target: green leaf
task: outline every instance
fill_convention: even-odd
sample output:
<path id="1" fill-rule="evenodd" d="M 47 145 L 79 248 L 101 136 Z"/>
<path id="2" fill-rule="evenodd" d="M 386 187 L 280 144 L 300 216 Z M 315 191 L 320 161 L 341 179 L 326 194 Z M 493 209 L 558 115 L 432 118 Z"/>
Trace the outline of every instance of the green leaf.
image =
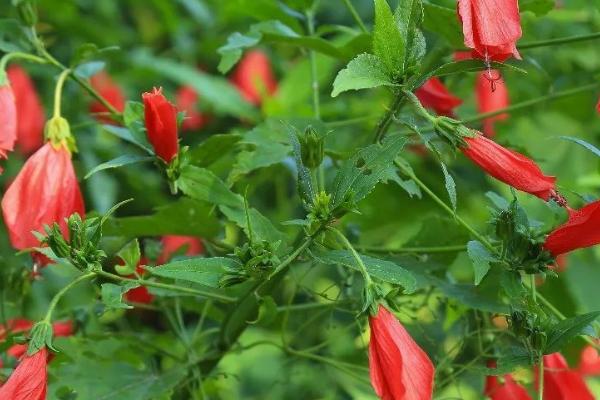
<path id="1" fill-rule="evenodd" d="M 373 33 L 373 50 L 376 56 L 381 59 L 390 74 L 394 76 L 399 75 L 403 72 L 402 68 L 404 63 L 405 51 L 405 43 L 388 3 L 387 0 L 374 0 L 375 8 L 375 21 Z"/>
<path id="2" fill-rule="evenodd" d="M 250 324 L 258 324 L 267 325 L 274 321 L 274 320 L 277 315 L 277 304 L 271 296 L 262 297 L 259 301 L 259 305 L 258 314 L 256 320 L 247 322 Z"/>
<path id="3" fill-rule="evenodd" d="M 560 351 L 563 346 L 574 337 L 577 336 L 594 321 L 600 316 L 600 311 L 596 311 L 563 320 L 554 325 L 546 332 L 547 336 L 546 346 L 544 350 L 544 354 L 549 354 Z"/>
<path id="4" fill-rule="evenodd" d="M 561 139 L 573 142 L 578 144 L 591 152 L 595 155 L 599 157 L 600 157 L 600 149 L 599 149 L 595 146 L 581 139 L 573 137 L 565 136 L 560 136 L 559 139 Z"/>
<path id="5" fill-rule="evenodd" d="M 127 128 L 110 125 L 102 125 L 103 130 L 123 140 L 133 144 L 142 149 L 149 154 L 154 154 L 152 150 L 146 140 L 141 141 L 139 137 L 133 134 L 131 130 Z"/>
<path id="6" fill-rule="evenodd" d="M 193 147 L 188 153 L 192 164 L 202 167 L 206 167 L 217 161 L 233 149 L 236 144 L 243 138 L 237 134 L 213 134 L 197 146 Z"/>
<path id="7" fill-rule="evenodd" d="M 331 96 L 336 97 L 339 93 L 350 90 L 355 90 L 372 88 L 382 86 L 394 86 L 392 79 L 388 74 L 387 70 L 380 58 L 374 55 L 364 53 L 359 55 L 348 63 L 348 65 L 338 73 L 334 81 Z"/>
<path id="8" fill-rule="evenodd" d="M 91 170 L 85 175 L 84 179 L 87 179 L 94 174 L 102 170 L 118 168 L 124 166 L 138 163 L 154 161 L 154 157 L 142 156 L 130 154 L 125 154 L 109 161 L 98 165 Z"/>
<path id="9" fill-rule="evenodd" d="M 456 186 L 453 178 L 449 172 L 448 172 L 447 168 L 444 163 L 441 163 L 442 170 L 444 174 L 445 183 L 445 187 L 449 197 L 452 207 L 453 211 L 456 212 L 457 205 L 457 201 Z"/>
<path id="10" fill-rule="evenodd" d="M 364 255 L 360 255 L 361 258 L 370 276 L 392 284 L 403 286 L 405 293 L 411 293 L 415 291 L 417 281 L 411 272 L 399 265 L 391 261 L 383 260 Z M 353 269 L 359 271 L 356 260 L 350 251 L 344 250 L 332 250 L 330 251 L 322 252 L 312 255 L 321 263 L 334 265 L 339 264 Z"/>
<path id="11" fill-rule="evenodd" d="M 129 282 L 123 285 L 117 285 L 110 283 L 105 283 L 101 285 L 101 295 L 102 301 L 107 308 L 124 309 L 129 309 L 133 308 L 133 307 L 123 302 L 123 295 L 128 291 L 141 285 L 133 282 Z"/>
<path id="12" fill-rule="evenodd" d="M 219 281 L 223 275 L 227 270 L 240 268 L 240 264 L 237 260 L 221 257 L 206 258 L 196 257 L 157 266 L 153 268 L 145 268 L 153 275 L 173 279 L 191 282 L 215 288 L 219 287 Z"/>
<path id="13" fill-rule="evenodd" d="M 355 202 L 362 200 L 375 186 L 379 181 L 393 173 L 389 170 L 395 170 L 393 163 L 394 159 L 404 146 L 406 139 L 398 135 L 387 137 L 382 144 L 373 144 L 365 148 L 361 149 L 350 158 L 340 170 L 337 174 L 333 182 L 332 199 L 332 208 L 335 208 L 343 203 L 347 198 L 351 194 Z"/>
<path id="14" fill-rule="evenodd" d="M 538 17 L 545 15 L 555 7 L 555 0 L 519 0 L 519 8 L 520 12 L 530 11 L 534 13 Z"/>
<path id="15" fill-rule="evenodd" d="M 456 8 L 445 7 L 425 1 L 423 3 L 424 11 L 424 15 L 423 27 L 428 31 L 436 33 L 447 41 L 451 45 L 456 48 L 464 47 L 462 30 L 458 19 L 456 15 Z"/>
<path id="16" fill-rule="evenodd" d="M 402 69 L 404 73 L 410 73 L 419 67 L 419 63 L 425 54 L 426 46 L 424 37 L 419 28 L 423 19 L 423 6 L 421 0 L 400 0 L 395 17 L 403 39 L 405 52 L 403 60 Z"/>
<path id="17" fill-rule="evenodd" d="M 126 245 L 117 252 L 117 256 L 121 258 L 126 265 L 116 265 L 115 270 L 121 275 L 128 275 L 134 273 L 139 262 L 141 257 L 140 247 L 137 239 L 134 239 L 126 244 Z"/>
<path id="18" fill-rule="evenodd" d="M 315 196 L 310 170 L 303 164 L 301 150 L 301 146 L 298 137 L 298 132 L 292 125 L 287 125 L 288 134 L 292 147 L 292 149 L 297 170 L 298 182 L 298 189 L 301 197 L 306 204 L 311 204 Z"/>
<path id="19" fill-rule="evenodd" d="M 487 249 L 481 242 L 477 241 L 469 241 L 467 245 L 467 252 L 473 264 L 474 272 L 474 281 L 475 285 L 479 285 L 483 279 L 487 274 L 490 268 L 490 263 L 498 260 L 487 250 Z"/>

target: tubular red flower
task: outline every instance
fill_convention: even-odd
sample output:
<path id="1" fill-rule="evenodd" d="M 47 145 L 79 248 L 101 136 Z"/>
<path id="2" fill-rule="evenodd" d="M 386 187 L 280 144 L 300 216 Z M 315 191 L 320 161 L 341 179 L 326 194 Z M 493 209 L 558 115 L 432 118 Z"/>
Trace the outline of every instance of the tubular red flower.
<path id="1" fill-rule="evenodd" d="M 6 383 L 0 389 L 0 399 L 21 400 L 45 400 L 47 388 L 47 363 L 48 353 L 45 347 L 30 356 L 26 354 L 13 372 Z"/>
<path id="2" fill-rule="evenodd" d="M 454 114 L 453 110 L 461 104 L 462 104 L 462 100 L 451 93 L 448 90 L 438 78 L 434 77 L 426 81 L 420 88 L 415 91 L 415 94 L 424 107 L 433 109 L 437 114 L 452 117 Z"/>
<path id="3" fill-rule="evenodd" d="M 200 129 L 206 124 L 207 118 L 196 108 L 199 100 L 199 95 L 191 86 L 184 86 L 179 88 L 176 94 L 176 105 L 178 110 L 185 112 L 186 116 L 182 123 L 181 127 L 182 131 L 191 131 Z"/>
<path id="4" fill-rule="evenodd" d="M 515 381 L 510 374 L 503 375 L 503 382 L 501 382 L 497 376 L 489 376 L 486 378 L 486 382 L 484 390 L 484 394 L 492 400 L 532 400 L 526 389 Z"/>
<path id="5" fill-rule="evenodd" d="M 427 355 L 412 338 L 396 318 L 384 307 L 380 305 L 376 317 L 368 317 L 371 330 L 371 338 L 369 346 L 369 363 L 371 382 L 378 396 L 385 400 L 431 400 L 433 389 L 434 366 Z"/>
<path id="6" fill-rule="evenodd" d="M 0 157 L 5 159 L 9 156 L 7 153 L 14 150 L 14 145 L 17 138 L 17 116 L 16 103 L 12 88 L 7 80 L 2 83 L 2 77 L 0 77 L 0 110 L 2 110 L 0 113 Z M 0 75 L 3 73 L 1 70 Z"/>
<path id="7" fill-rule="evenodd" d="M 158 265 L 169 261 L 175 253 L 185 250 L 185 256 L 191 256 L 201 254 L 203 251 L 203 247 L 202 243 L 198 238 L 190 236 L 167 235 L 162 237 L 162 250 L 157 260 Z"/>
<path id="8" fill-rule="evenodd" d="M 28 159 L 19 173 L 6 192 L 2 200 L 1 205 L 5 223 L 7 227 L 11 243 L 14 248 L 21 250 L 40 245 L 38 240 L 31 231 L 43 232 L 43 225 L 58 223 L 64 235 L 68 235 L 65 219 L 74 213 L 79 213 L 83 218 L 85 211 L 83 199 L 71 160 L 71 154 L 64 144 L 56 148 L 48 142 Z"/>
<path id="9" fill-rule="evenodd" d="M 544 400 L 570 400 L 574 399 L 581 400 L 595 400 L 582 377 L 575 371 L 571 370 L 563 356 L 559 353 L 554 353 L 549 355 L 545 355 L 543 360 L 544 368 L 544 391 L 543 396 Z"/>
<path id="10" fill-rule="evenodd" d="M 479 113 L 483 113 L 494 112 L 509 106 L 509 96 L 508 91 L 499 71 L 495 70 L 483 71 L 478 74 L 476 85 L 476 95 Z M 503 113 L 498 115 L 483 119 L 483 133 L 489 137 L 495 136 L 494 123 L 508 118 L 508 113 Z"/>
<path id="11" fill-rule="evenodd" d="M 578 210 L 570 210 L 569 216 L 567 222 L 552 231 L 546 238 L 544 246 L 555 257 L 579 248 L 589 247 L 600 243 L 600 229 L 598 229 L 600 222 L 600 199 L 589 204 Z"/>
<path id="12" fill-rule="evenodd" d="M 16 108 L 17 122 L 17 144 L 20 151 L 24 154 L 28 155 L 34 152 L 43 145 L 43 134 L 45 119 L 44 109 L 35 88 L 34 84 L 25 70 L 18 66 L 14 65 L 7 70 L 7 75 L 14 94 Z"/>
<path id="13" fill-rule="evenodd" d="M 178 151 L 177 120 L 177 109 L 163 96 L 161 88 L 154 88 L 152 92 L 143 93 L 142 97 L 144 103 L 145 119 L 145 123 L 147 131 L 147 136 L 154 149 L 157 156 L 168 163 L 177 155 Z"/>
<path id="14" fill-rule="evenodd" d="M 116 84 L 106 72 L 101 71 L 90 78 L 90 84 L 98 93 L 102 97 L 119 112 L 124 112 L 126 99 L 120 86 Z M 115 122 L 111 117 L 108 109 L 100 101 L 95 100 L 90 103 L 89 110 L 92 115 L 100 122 L 110 124 Z"/>
<path id="15" fill-rule="evenodd" d="M 236 68 L 231 77 L 231 81 L 238 89 L 243 98 L 254 105 L 260 104 L 265 95 L 272 95 L 277 89 L 277 84 L 268 57 L 262 52 L 258 50 L 254 50 L 246 53 Z"/>
<path id="16" fill-rule="evenodd" d="M 517 189 L 534 195 L 546 201 L 556 194 L 555 189 L 555 177 L 544 175 L 538 165 L 532 160 L 517 152 L 510 150 L 499 145 L 493 141 L 485 137 L 479 133 L 474 137 L 463 137 L 467 145 L 461 148 L 462 152 L 476 164 L 493 177 Z"/>
<path id="17" fill-rule="evenodd" d="M 462 24 L 465 46 L 474 50 L 474 56 L 488 60 L 503 61 L 512 56 L 521 59 L 515 44 L 522 34 L 517 0 L 458 0 L 457 8 L 459 18 Z"/>
<path id="18" fill-rule="evenodd" d="M 600 357 L 597 350 L 591 345 L 586 345 L 581 352 L 579 364 L 577 371 L 580 374 L 584 376 L 600 376 Z"/>

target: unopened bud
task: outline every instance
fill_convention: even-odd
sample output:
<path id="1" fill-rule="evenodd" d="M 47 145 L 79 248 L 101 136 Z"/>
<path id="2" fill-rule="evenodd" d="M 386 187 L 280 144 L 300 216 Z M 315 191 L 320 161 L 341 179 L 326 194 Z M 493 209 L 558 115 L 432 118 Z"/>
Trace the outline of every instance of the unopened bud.
<path id="1" fill-rule="evenodd" d="M 324 140 L 316 131 L 312 126 L 308 126 L 303 134 L 298 138 L 301 146 L 301 156 L 303 164 L 310 169 L 316 169 L 321 163 L 324 156 Z"/>

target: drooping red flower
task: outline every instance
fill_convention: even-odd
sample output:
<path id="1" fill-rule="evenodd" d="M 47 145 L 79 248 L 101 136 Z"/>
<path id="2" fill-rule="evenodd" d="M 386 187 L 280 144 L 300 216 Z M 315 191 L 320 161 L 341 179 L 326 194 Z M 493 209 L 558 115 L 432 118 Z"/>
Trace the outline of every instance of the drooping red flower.
<path id="1" fill-rule="evenodd" d="M 177 155 L 178 151 L 177 120 L 177 110 L 174 105 L 169 102 L 162 93 L 162 88 L 154 88 L 152 92 L 145 92 L 142 96 L 144 104 L 145 118 L 145 123 L 147 132 L 147 136 L 154 149 L 157 156 L 168 163 Z"/>
<path id="2" fill-rule="evenodd" d="M 544 368 L 544 390 L 543 396 L 544 400 L 594 400 L 594 397 L 588 388 L 582 376 L 575 371 L 570 369 L 564 357 L 559 353 L 554 353 L 549 355 L 545 355 L 543 360 Z"/>
<path id="3" fill-rule="evenodd" d="M 384 307 L 380 305 L 376 316 L 370 316 L 369 321 L 371 332 L 371 337 L 369 345 L 369 363 L 371 382 L 378 396 L 385 400 L 431 400 L 433 389 L 434 367 L 427 354 L 422 350 L 396 318 Z"/>
<path id="4" fill-rule="evenodd" d="M 478 113 L 485 113 L 494 112 L 509 106 L 509 96 L 507 88 L 501 77 L 500 72 L 496 70 L 481 71 L 477 76 L 476 89 L 476 94 L 478 109 Z M 508 116 L 507 112 L 498 115 L 483 119 L 483 133 L 489 137 L 495 136 L 494 123 L 497 121 L 507 120 Z"/>
<path id="5" fill-rule="evenodd" d="M 90 84 L 98 93 L 102 97 L 119 112 L 123 112 L 125 108 L 126 98 L 123 91 L 120 86 L 115 83 L 109 75 L 105 71 L 101 71 L 90 78 Z M 94 99 L 90 104 L 89 109 L 90 112 L 100 123 L 113 124 L 116 122 L 111 117 L 108 109 L 100 102 Z"/>
<path id="6" fill-rule="evenodd" d="M 600 243 L 600 229 L 598 229 L 600 222 L 600 199 L 589 204 L 578 210 L 570 210 L 569 216 L 567 222 L 553 230 L 546 238 L 544 246 L 555 257 L 561 254 L 567 253 L 573 250 L 592 246 Z"/>
<path id="7" fill-rule="evenodd" d="M 12 88 L 11 87 L 7 78 L 2 76 L 4 72 L 0 70 L 0 154 L 0 158 L 6 159 L 8 156 L 8 152 L 14 151 L 14 145 L 17 138 L 17 116 L 16 103 Z"/>
<path id="8" fill-rule="evenodd" d="M 17 65 L 14 65 L 7 69 L 7 75 L 14 94 L 17 118 L 17 144 L 19 149 L 22 153 L 27 155 L 31 154 L 43 145 L 43 133 L 45 120 L 45 116 L 43 107 L 33 83 L 26 71 Z"/>
<path id="9" fill-rule="evenodd" d="M 420 88 L 415 91 L 415 94 L 424 107 L 432 109 L 438 114 L 451 117 L 454 116 L 453 110 L 463 103 L 461 99 L 453 95 L 437 77 L 433 77 L 426 81 Z"/>
<path id="10" fill-rule="evenodd" d="M 182 131 L 192 131 L 201 129 L 207 123 L 207 118 L 201 112 L 197 110 L 197 105 L 200 97 L 193 87 L 189 86 L 184 86 L 179 88 L 176 94 L 176 103 L 178 111 L 183 111 L 186 115 L 181 126 Z"/>
<path id="11" fill-rule="evenodd" d="M 236 68 L 231 77 L 232 82 L 238 89 L 243 98 L 254 105 L 259 105 L 262 101 L 265 95 L 272 95 L 277 89 L 277 83 L 271 68 L 270 62 L 267 56 L 261 50 L 253 50 L 246 53 Z"/>
<path id="12" fill-rule="evenodd" d="M 487 138 L 478 132 L 475 137 L 463 137 L 467 145 L 461 148 L 462 152 L 476 164 L 493 177 L 517 189 L 534 195 L 546 201 L 552 197 L 556 196 L 555 187 L 555 177 L 544 175 L 538 165 L 532 160 L 519 153 L 506 148 Z"/>
<path id="13" fill-rule="evenodd" d="M 175 253 L 185 250 L 185 256 L 191 256 L 201 254 L 203 251 L 203 247 L 202 243 L 198 238 L 190 236 L 168 235 L 162 237 L 162 250 L 157 260 L 158 265 L 168 262 Z"/>
<path id="14" fill-rule="evenodd" d="M 486 60 L 503 61 L 512 56 L 520 60 L 519 52 L 516 47 L 516 42 L 522 35 L 518 5 L 518 0 L 458 0 L 457 8 L 459 18 L 462 24 L 465 46 L 473 50 L 474 56 Z"/>
<path id="15" fill-rule="evenodd" d="M 532 400 L 526 389 L 515 381 L 510 374 L 506 374 L 501 379 L 496 376 L 487 376 L 484 390 L 484 394 L 492 400 Z"/>
<path id="16" fill-rule="evenodd" d="M 581 352 L 579 364 L 577 371 L 580 375 L 587 376 L 600 376 L 600 355 L 598 354 L 598 350 L 591 345 L 586 345 Z"/>
<path id="17" fill-rule="evenodd" d="M 43 232 L 43 226 L 58 223 L 64 235 L 68 235 L 65 219 L 74 213 L 78 213 L 83 217 L 85 213 L 84 203 L 72 162 L 70 152 L 64 144 L 56 146 L 48 142 L 28 159 L 15 179 L 8 188 L 3 198 L 1 204 L 4 219 L 12 246 L 19 250 L 38 246 L 39 242 L 31 231 Z"/>
<path id="18" fill-rule="evenodd" d="M 15 334 L 27 332 L 33 327 L 33 322 L 26 319 L 19 318 L 19 319 L 8 320 L 6 326 L 0 325 L 0 343 L 4 340 L 9 332 L 14 335 Z M 53 337 L 65 337 L 73 335 L 73 325 L 72 321 L 60 321 L 52 324 L 53 332 Z M 21 358 L 27 351 L 27 344 L 15 344 L 7 349 L 6 353 L 11 356 L 17 359 Z"/>
<path id="19" fill-rule="evenodd" d="M 42 348 L 33 355 L 25 355 L 13 372 L 5 384 L 0 387 L 0 399 L 13 400 L 46 400 L 47 382 L 47 366 L 48 352 L 46 348 Z"/>

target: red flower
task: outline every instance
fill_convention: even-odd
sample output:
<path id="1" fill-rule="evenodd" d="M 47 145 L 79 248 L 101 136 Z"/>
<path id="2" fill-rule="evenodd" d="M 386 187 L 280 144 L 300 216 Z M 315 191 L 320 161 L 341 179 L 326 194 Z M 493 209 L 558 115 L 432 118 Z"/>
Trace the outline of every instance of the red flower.
<path id="1" fill-rule="evenodd" d="M 90 82 L 91 86 L 111 105 L 119 112 L 124 112 L 126 99 L 121 87 L 116 84 L 106 72 L 102 71 L 91 77 Z M 100 102 L 95 100 L 90 103 L 89 110 L 92 115 L 99 121 L 103 123 L 110 124 L 115 122 L 110 115 L 110 111 Z"/>
<path id="2" fill-rule="evenodd" d="M 144 102 L 145 122 L 148 138 L 154 149 L 157 156 L 168 163 L 177 155 L 178 151 L 177 120 L 177 109 L 163 96 L 161 88 L 154 88 L 152 92 L 143 93 L 142 97 Z"/>
<path id="3" fill-rule="evenodd" d="M 7 321 L 6 327 L 0 325 L 0 343 L 5 339 L 8 332 L 12 334 L 27 332 L 34 326 L 32 321 L 25 319 L 14 319 Z M 53 332 L 53 337 L 65 337 L 73 335 L 73 325 L 72 321 L 64 321 L 62 322 L 56 322 L 52 324 Z M 7 354 L 17 359 L 21 358 L 27 351 L 27 344 L 14 344 L 6 350 Z"/>
<path id="4" fill-rule="evenodd" d="M 543 173 L 535 162 L 521 154 L 503 147 L 491 140 L 478 133 L 475 137 L 463 137 L 467 145 L 461 148 L 462 152 L 490 175 L 499 180 L 517 189 L 534 195 L 546 201 L 550 198 L 556 195 L 555 188 L 555 177 L 543 175 Z"/>
<path id="5" fill-rule="evenodd" d="M 13 400 L 45 400 L 47 388 L 47 363 L 48 353 L 45 347 L 32 355 L 25 355 L 13 372 L 6 383 L 0 389 L 0 399 Z"/>
<path id="6" fill-rule="evenodd" d="M 547 237 L 544 246 L 544 248 L 551 252 L 553 256 L 557 256 L 579 248 L 589 247 L 594 245 L 600 243 L 600 229 L 598 229 L 600 222 L 600 199 L 589 204 L 578 210 L 570 210 L 569 216 L 567 222 L 552 231 Z"/>
<path id="7" fill-rule="evenodd" d="M 434 367 L 428 356 L 411 337 L 397 319 L 384 307 L 380 305 L 376 317 L 368 317 L 371 330 L 371 338 L 369 346 L 369 363 L 371 382 L 378 396 L 385 400 L 431 400 L 433 389 Z"/>
<path id="8" fill-rule="evenodd" d="M 196 109 L 199 98 L 198 93 L 190 86 L 184 86 L 179 88 L 176 94 L 176 104 L 179 111 L 185 112 L 186 116 L 181 126 L 182 131 L 190 131 L 201 129 L 207 121 L 207 118 L 200 112 Z"/>
<path id="9" fill-rule="evenodd" d="M 564 357 L 559 352 L 544 356 L 543 362 L 544 366 L 544 391 L 543 396 L 544 400 L 595 400 L 582 377 L 576 372 L 570 369 Z"/>
<path id="10" fill-rule="evenodd" d="M 509 373 L 503 376 L 503 382 L 501 382 L 497 376 L 489 376 L 486 378 L 486 382 L 484 390 L 484 394 L 492 400 L 532 400 L 526 389 L 517 383 Z"/>
<path id="11" fill-rule="evenodd" d="M 148 290 L 146 286 L 140 286 L 135 288 L 131 289 L 125 293 L 125 299 L 129 302 L 145 304 L 149 304 L 153 301 L 154 297 Z M 142 267 L 147 264 L 147 260 L 145 258 L 141 258 L 139 263 L 136 267 L 136 271 L 137 275 L 142 276 L 146 273 L 146 270 Z M 134 278 L 134 275 L 131 275 L 130 278 Z"/>
<path id="12" fill-rule="evenodd" d="M 462 104 L 462 100 L 451 93 L 448 90 L 438 78 L 434 77 L 426 81 L 420 88 L 415 91 L 415 94 L 424 107 L 433 109 L 437 114 L 452 117 L 454 114 L 452 110 Z"/>
<path id="13" fill-rule="evenodd" d="M 462 25 L 465 46 L 474 50 L 474 56 L 488 60 L 503 61 L 512 56 L 521 59 L 515 44 L 522 34 L 517 0 L 458 0 L 458 15 Z"/>
<path id="14" fill-rule="evenodd" d="M 600 375 L 600 357 L 597 349 L 590 345 L 587 345 L 582 351 L 580 355 L 580 360 L 578 368 L 578 373 L 584 376 L 596 376 Z"/>
<path id="15" fill-rule="evenodd" d="M 191 256 L 201 254 L 203 251 L 203 246 L 201 241 L 197 238 L 189 236 L 167 235 L 162 238 L 163 248 L 157 260 L 157 264 L 163 264 L 169 261 L 174 254 L 183 250 L 185 250 L 185 256 Z"/>
<path id="16" fill-rule="evenodd" d="M 85 213 L 84 203 L 72 163 L 70 151 L 62 144 L 57 147 L 48 142 L 28 159 L 19 173 L 6 192 L 1 203 L 4 219 L 12 246 L 19 250 L 37 246 L 39 242 L 31 232 L 36 231 L 42 232 L 45 224 L 59 223 L 64 235 L 68 235 L 65 219 L 74 213 L 78 213 L 83 217 Z"/>
<path id="17" fill-rule="evenodd" d="M 501 78 L 500 72 L 495 70 L 481 71 L 477 76 L 476 89 L 476 94 L 478 106 L 478 112 L 483 113 L 494 112 L 509 106 L 509 97 L 507 88 L 504 82 Z M 495 135 L 494 122 L 504 120 L 508 118 L 508 113 L 503 113 L 498 115 L 484 119 L 483 122 L 483 132 L 486 136 L 491 137 Z"/>
<path id="18" fill-rule="evenodd" d="M 246 53 L 233 73 L 231 77 L 231 81 L 238 89 L 243 98 L 254 105 L 260 104 L 265 95 L 272 95 L 277 89 L 277 83 L 271 68 L 270 61 L 264 53 L 258 50 L 254 50 Z"/>
<path id="19" fill-rule="evenodd" d="M 4 72 L 0 71 L 0 110 L 2 110 L 0 113 L 0 157 L 5 159 L 9 156 L 7 153 L 14 150 L 14 144 L 17 138 L 17 114 L 15 98 L 11 86 L 7 80 L 1 76 Z"/>
<path id="20" fill-rule="evenodd" d="M 16 105 L 17 125 L 17 143 L 22 153 L 28 155 L 34 152 L 42 146 L 45 117 L 44 111 L 42 105 L 32 81 L 26 72 L 20 67 L 15 65 L 10 67 L 7 71 L 7 75 L 13 90 Z"/>

